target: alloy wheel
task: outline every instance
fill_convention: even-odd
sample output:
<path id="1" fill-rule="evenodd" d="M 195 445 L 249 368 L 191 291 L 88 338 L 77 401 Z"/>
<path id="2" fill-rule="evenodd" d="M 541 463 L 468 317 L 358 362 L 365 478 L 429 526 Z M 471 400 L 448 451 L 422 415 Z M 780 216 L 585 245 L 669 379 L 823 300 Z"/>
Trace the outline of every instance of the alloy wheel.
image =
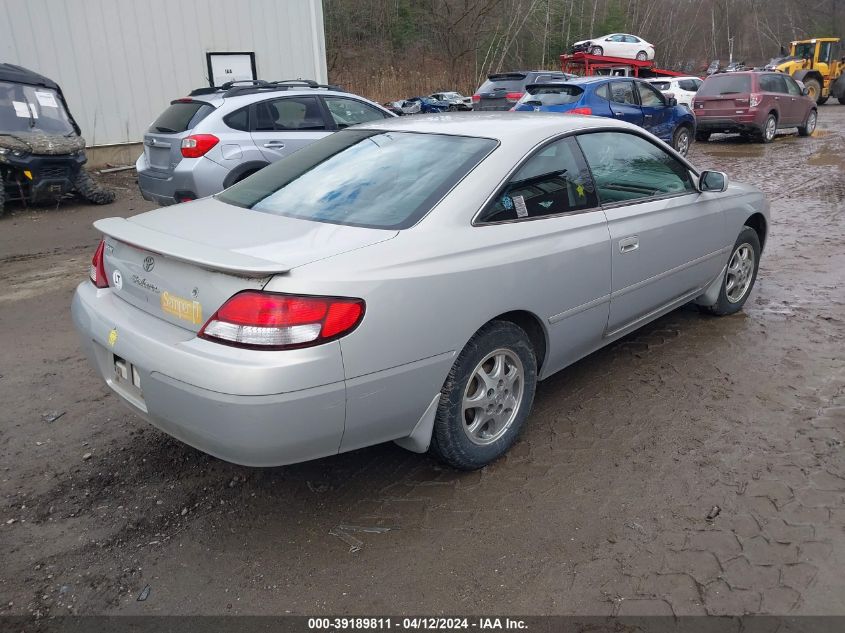
<path id="1" fill-rule="evenodd" d="M 775 135 L 777 127 L 777 122 L 774 116 L 770 116 L 766 121 L 765 134 L 767 140 L 773 139 Z"/>
<path id="2" fill-rule="evenodd" d="M 755 268 L 755 253 L 753 247 L 746 242 L 739 245 L 731 256 L 726 273 L 725 291 L 728 302 L 737 303 L 741 301 L 750 288 L 753 279 Z"/>
<path id="3" fill-rule="evenodd" d="M 518 415 L 522 401 L 525 384 L 525 371 L 522 363 L 517 354 L 507 349 L 497 349 L 486 356 L 476 367 L 467 383 L 462 401 L 463 429 L 470 441 L 478 445 L 488 445 L 500 439 L 509 429 Z"/>

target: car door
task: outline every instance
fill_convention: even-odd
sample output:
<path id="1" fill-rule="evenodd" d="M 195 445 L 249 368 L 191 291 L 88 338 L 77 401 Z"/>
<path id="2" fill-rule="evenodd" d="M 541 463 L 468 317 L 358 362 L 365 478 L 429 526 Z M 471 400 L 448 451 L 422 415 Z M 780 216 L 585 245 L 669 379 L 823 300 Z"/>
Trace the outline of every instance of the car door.
<path id="1" fill-rule="evenodd" d="M 329 134 L 330 130 L 327 124 L 323 108 L 317 97 L 308 95 L 270 99 L 254 104 L 250 117 L 252 139 L 267 161 L 273 162 L 298 150 Z"/>
<path id="2" fill-rule="evenodd" d="M 524 294 L 514 305 L 532 305 L 549 332 L 549 344 L 543 374 L 549 375 L 600 346 L 608 312 L 611 268 L 610 245 L 605 216 L 598 204 L 591 178 L 577 143 L 570 137 L 551 141 L 531 154 L 490 200 L 472 223 L 479 230 L 477 247 L 484 243 L 486 252 L 495 252 L 497 265 L 512 258 L 514 272 L 523 276 Z"/>
<path id="3" fill-rule="evenodd" d="M 655 88 L 646 82 L 635 79 L 634 83 L 637 89 L 637 95 L 639 99 L 643 117 L 643 127 L 656 136 L 668 143 L 672 141 L 673 128 L 672 109 L 668 107 L 664 96 Z"/>
<path id="4" fill-rule="evenodd" d="M 628 79 L 621 79 L 610 82 L 609 97 L 611 111 L 615 118 L 637 125 L 643 126 L 643 113 L 636 96 L 634 85 L 632 80 Z"/>
<path id="5" fill-rule="evenodd" d="M 617 34 L 615 34 L 608 37 L 603 41 L 602 46 L 605 56 L 610 56 L 615 57 L 624 56 L 625 47 L 624 40 L 624 36 Z"/>
<path id="6" fill-rule="evenodd" d="M 391 114 L 363 101 L 349 97 L 325 96 L 322 99 L 331 118 L 331 124 L 337 129 L 343 129 L 352 125 L 391 118 Z"/>
<path id="7" fill-rule="evenodd" d="M 775 94 L 775 100 L 779 105 L 781 112 L 781 127 L 796 125 L 800 122 L 799 107 L 795 100 L 790 96 L 786 80 L 787 76 L 781 73 L 770 75 L 771 79 L 770 81 L 772 90 Z"/>
<path id="8" fill-rule="evenodd" d="M 793 119 L 796 125 L 801 125 L 806 121 L 809 113 L 809 105 L 808 100 L 803 97 L 801 89 L 795 80 L 785 74 L 783 78 L 786 84 Z"/>
<path id="9" fill-rule="evenodd" d="M 758 78 L 759 91 L 762 97 L 760 109 L 767 108 L 775 108 L 778 118 L 778 127 L 786 127 L 790 125 L 791 119 L 790 105 L 789 101 L 781 91 L 786 92 L 785 84 L 778 81 L 779 77 L 772 73 L 760 74 Z"/>
<path id="10" fill-rule="evenodd" d="M 688 166 L 651 141 L 631 131 L 584 132 L 577 137 L 593 176 L 600 202 L 607 217 L 611 243 L 612 279 L 611 301 L 606 336 L 616 336 L 633 329 L 661 310 L 690 300 L 717 277 L 725 263 L 730 246 L 722 209 L 717 193 L 699 193 Z"/>

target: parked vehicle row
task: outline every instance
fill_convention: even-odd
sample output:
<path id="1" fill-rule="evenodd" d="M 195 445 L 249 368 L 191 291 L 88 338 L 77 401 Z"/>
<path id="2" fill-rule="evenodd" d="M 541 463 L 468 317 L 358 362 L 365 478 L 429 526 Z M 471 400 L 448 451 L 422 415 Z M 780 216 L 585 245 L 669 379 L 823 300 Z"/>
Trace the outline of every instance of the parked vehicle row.
<path id="1" fill-rule="evenodd" d="M 507 452 L 529 420 L 537 382 L 690 300 L 716 315 L 740 311 L 753 287 L 768 228 L 768 203 L 754 187 L 729 183 L 722 172 L 700 171 L 642 127 L 609 118 L 512 112 L 416 117 L 376 116 L 380 108 L 329 90 L 296 90 L 286 94 L 268 90 L 189 101 L 159 123 L 169 130 L 199 126 L 212 119 L 252 129 L 253 121 L 288 121 L 350 123 L 350 112 L 370 112 L 370 121 L 313 142 L 212 197 L 131 217 L 102 219 L 94 224 L 104 236 L 92 260 L 90 279 L 76 289 L 71 314 L 93 368 L 132 410 L 170 435 L 223 459 L 253 466 L 270 466 L 312 459 L 391 440 L 412 451 L 430 451 L 455 468 L 476 470 Z M 190 150 L 207 143 L 193 128 L 182 132 L 155 132 Z M 655 101 L 662 96 L 647 84 L 630 82 L 621 89 L 635 95 L 644 87 Z M 204 155 L 230 144 L 221 138 Z M 266 144 L 233 129 L 261 149 Z M 476 293 L 480 280 L 494 291 Z M 199 123 L 189 121 L 211 107 Z M 286 97 L 293 102 L 264 107 Z M 355 102 L 328 105 L 335 98 Z"/>
<path id="2" fill-rule="evenodd" d="M 644 128 L 671 146 L 682 155 L 686 155 L 695 134 L 696 119 L 688 107 L 678 105 L 674 98 L 665 96 L 648 82 L 636 79 L 623 77 L 614 78 L 594 76 L 572 79 L 559 83 L 548 83 L 528 85 L 526 93 L 514 107 L 515 111 L 542 111 L 599 116 L 625 121 Z"/>

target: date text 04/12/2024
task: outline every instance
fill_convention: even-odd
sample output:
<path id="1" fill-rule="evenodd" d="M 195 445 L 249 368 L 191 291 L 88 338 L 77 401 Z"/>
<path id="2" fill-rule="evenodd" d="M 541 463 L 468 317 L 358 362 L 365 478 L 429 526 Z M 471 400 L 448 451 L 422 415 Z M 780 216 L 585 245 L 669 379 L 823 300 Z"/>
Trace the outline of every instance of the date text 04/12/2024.
<path id="1" fill-rule="evenodd" d="M 345 617 L 341 618 L 308 618 L 308 630 L 323 630 L 330 631 L 349 630 L 353 631 L 366 630 L 475 630 L 521 630 L 527 628 L 526 622 L 519 619 L 491 617 L 468 618 L 462 617 L 455 618 L 441 617 L 407 617 L 403 618 L 377 617 Z"/>

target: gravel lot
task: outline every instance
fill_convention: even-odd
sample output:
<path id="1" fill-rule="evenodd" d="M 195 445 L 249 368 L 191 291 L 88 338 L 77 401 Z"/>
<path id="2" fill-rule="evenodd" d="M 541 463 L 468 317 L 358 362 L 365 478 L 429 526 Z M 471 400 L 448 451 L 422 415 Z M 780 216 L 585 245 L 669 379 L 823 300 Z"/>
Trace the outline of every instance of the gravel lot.
<path id="1" fill-rule="evenodd" d="M 458 473 L 390 444 L 285 468 L 250 469 L 221 462 L 174 441 L 130 414 L 89 368 L 79 349 L 69 316 L 70 294 L 85 274 L 98 237 L 90 223 L 101 216 L 132 215 L 152 207 L 138 195 L 132 171 L 103 178 L 118 189 L 119 201 L 105 208 L 67 202 L 58 208 L 14 209 L 0 224 L 0 614 L 401 614 L 405 613 L 628 614 L 845 614 L 845 201 L 845 105 L 820 107 L 819 129 L 812 139 L 785 133 L 766 146 L 721 137 L 693 147 L 691 160 L 762 188 L 771 199 L 774 222 L 756 286 L 743 314 L 721 319 L 705 317 L 690 307 L 678 310 L 541 384 L 528 428 L 508 457 L 475 474 Z"/>

